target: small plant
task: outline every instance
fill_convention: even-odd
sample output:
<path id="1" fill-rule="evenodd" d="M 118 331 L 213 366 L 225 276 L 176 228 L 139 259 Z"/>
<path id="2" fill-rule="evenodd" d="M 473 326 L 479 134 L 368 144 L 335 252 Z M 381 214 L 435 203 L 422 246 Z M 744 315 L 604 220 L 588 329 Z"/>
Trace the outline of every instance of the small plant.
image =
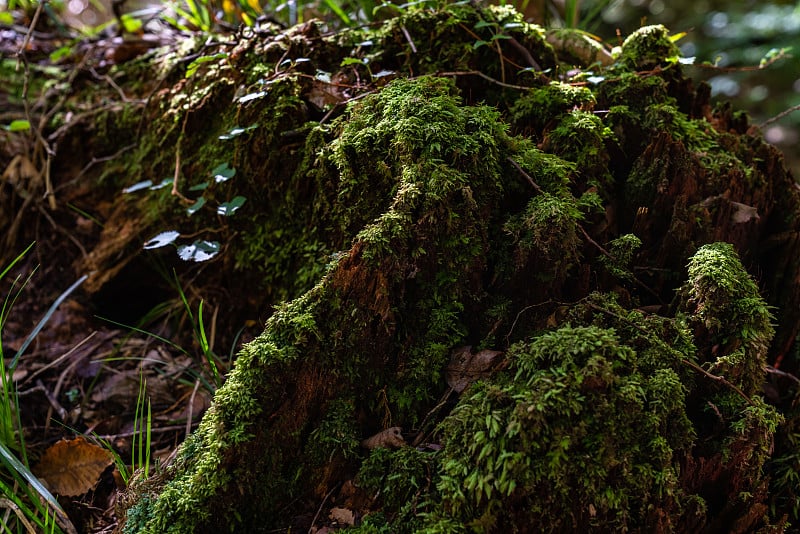
<path id="1" fill-rule="evenodd" d="M 8 504 L 3 507 L 14 511 L 15 519 L 6 519 L 3 524 L 5 531 L 9 532 L 26 530 L 32 532 L 38 529 L 44 532 L 62 532 L 62 528 L 57 524 L 56 519 L 74 530 L 57 500 L 30 470 L 19 415 L 19 404 L 15 385 L 11 379 L 20 355 L 41 329 L 59 303 L 70 293 L 69 289 L 55 303 L 25 341 L 10 363 L 6 365 L 1 343 L 0 346 L 0 358 L 3 362 L 3 368 L 0 374 L 0 396 L 2 400 L 0 407 L 0 494 Z M 0 333 L 1 333 L 14 302 L 28 282 L 30 275 L 18 288 L 19 276 L 12 284 L 11 292 L 14 296 L 7 295 L 0 312 Z M 11 263 L 0 273 L 0 281 L 32 249 L 33 243 L 11 261 Z"/>
<path id="2" fill-rule="evenodd" d="M 146 414 L 145 412 L 146 378 L 141 374 L 135 413 L 133 434 L 131 450 L 131 465 L 143 470 L 143 475 L 145 479 L 149 476 L 149 469 L 151 457 L 151 430 L 152 420 L 151 405 L 149 396 L 146 401 Z"/>
<path id="3" fill-rule="evenodd" d="M 222 251 L 222 244 L 218 241 L 212 241 L 199 238 L 188 244 L 174 245 L 181 234 L 175 230 L 167 230 L 159 233 L 147 241 L 144 245 L 144 249 L 149 250 L 155 249 L 170 245 L 176 246 L 179 257 L 185 261 L 203 262 L 212 259 Z M 214 168 L 210 174 L 210 178 L 189 188 L 193 192 L 202 192 L 186 210 L 187 217 L 191 217 L 207 206 L 211 197 L 212 186 L 226 182 L 235 176 L 236 170 L 226 162 Z M 218 203 L 215 209 L 217 215 L 221 217 L 229 217 L 235 214 L 247 201 L 246 197 L 238 195 L 227 201 Z M 123 193 L 131 193 L 143 190 L 157 190 L 167 186 L 173 180 L 165 179 L 162 183 L 155 185 L 149 180 L 138 183 L 123 189 Z M 219 138 L 228 139 L 238 136 L 256 126 L 245 128 L 234 128 Z M 187 76 L 191 75 L 187 69 Z"/>

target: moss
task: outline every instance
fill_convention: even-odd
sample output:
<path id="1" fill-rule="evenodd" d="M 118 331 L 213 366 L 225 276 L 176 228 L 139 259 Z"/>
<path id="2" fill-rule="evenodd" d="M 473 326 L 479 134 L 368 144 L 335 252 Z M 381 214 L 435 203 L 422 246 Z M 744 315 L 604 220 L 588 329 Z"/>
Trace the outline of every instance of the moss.
<path id="1" fill-rule="evenodd" d="M 598 186 L 605 196 L 613 190 L 612 179 L 608 169 L 609 161 L 609 153 L 606 145 L 615 142 L 611 129 L 604 125 L 600 118 L 590 113 L 581 111 L 573 111 L 564 117 L 548 136 L 545 145 L 552 152 L 562 158 L 575 164 L 576 168 L 580 170 L 579 178 L 580 184 Z"/>
<path id="2" fill-rule="evenodd" d="M 742 266 L 733 247 L 726 243 L 714 243 L 700 248 L 689 263 L 689 282 L 684 289 L 685 307 L 691 315 L 690 322 L 705 358 L 711 362 L 711 370 L 724 376 L 750 396 L 760 391 L 764 376 L 764 367 L 769 344 L 774 334 L 769 308 L 759 294 L 758 287 Z"/>
<path id="3" fill-rule="evenodd" d="M 620 61 L 630 68 L 638 70 L 652 69 L 656 66 L 675 63 L 680 55 L 680 51 L 670 38 L 666 28 L 659 25 L 641 27 L 625 39 L 622 46 Z"/>
<path id="4" fill-rule="evenodd" d="M 564 114 L 568 113 L 576 108 L 586 111 L 591 111 L 595 103 L 595 97 L 587 87 L 577 87 L 558 82 L 552 82 L 545 87 L 530 89 L 528 93 L 517 99 L 509 111 L 512 123 L 519 131 L 533 131 L 539 133 L 552 121 L 557 120 Z"/>
<path id="5" fill-rule="evenodd" d="M 600 262 L 611 275 L 621 280 L 633 281 L 636 278 L 632 271 L 632 262 L 635 254 L 642 244 L 641 240 L 632 234 L 625 234 L 613 240 L 609 243 L 608 249 L 610 256 L 600 256 Z"/>
<path id="6" fill-rule="evenodd" d="M 525 211 L 517 216 L 509 218 L 505 225 L 505 230 L 512 235 L 517 245 L 516 263 L 518 269 L 533 261 L 536 266 L 531 268 L 539 282 L 561 284 L 570 270 L 579 262 L 581 241 L 578 236 L 578 224 L 582 214 L 572 197 L 561 198 L 545 193 L 532 198 Z"/>
<path id="7" fill-rule="evenodd" d="M 701 203 L 727 182 L 749 195 L 768 182 L 767 166 L 747 176 L 749 142 L 733 131 L 719 134 L 712 123 L 689 116 L 695 103 L 677 68 L 661 68 L 645 76 L 630 71 L 669 65 L 676 51 L 663 28 L 646 28 L 626 41 L 621 61 L 598 87 L 578 89 L 528 73 L 518 81 L 536 88 L 521 92 L 466 73 L 477 69 L 499 81 L 514 74 L 504 59 L 519 60 L 501 38 L 502 63 L 493 47 L 474 45 L 502 31 L 518 40 L 545 67 L 557 65 L 540 28 L 525 24 L 513 10 L 456 3 L 440 9 L 412 9 L 374 29 L 323 37 L 312 24 L 259 44 L 242 42 L 229 60 L 248 72 L 219 68 L 220 81 L 188 113 L 183 169 L 187 183 L 198 183 L 223 158 L 238 170 L 236 178 L 204 193 L 217 202 L 237 192 L 249 198 L 240 215 L 220 224 L 211 212 L 187 219 L 164 191 L 151 195 L 153 213 L 174 215 L 193 231 L 214 224 L 230 240 L 226 266 L 261 283 L 261 295 L 248 283 L 249 296 L 275 308 L 262 334 L 243 348 L 198 431 L 183 444 L 158 499 L 142 500 L 131 509 L 130 532 L 180 532 L 286 528 L 290 518 L 316 511 L 333 489 L 357 472 L 360 485 L 383 496 L 356 532 L 567 530 L 700 530 L 718 521 L 726 527 L 762 505 L 763 465 L 780 416 L 760 399 L 758 389 L 772 332 L 767 305 L 729 246 L 698 247 L 715 236 L 713 208 Z M 354 70 L 340 67 L 342 55 L 370 58 L 370 68 L 393 70 L 399 78 L 329 115 L 314 104 L 321 88 L 313 69 L 327 70 L 355 88 Z M 507 352 L 507 361 L 450 403 L 442 403 L 451 348 L 468 343 Z M 389 425 L 423 433 L 445 418 L 434 438 L 445 446 L 435 454 L 410 448 L 364 452 L 359 440 Z M 160 136 L 171 142 L 180 136 L 182 122 L 172 119 L 155 125 L 146 145 L 125 162 L 144 165 Z M 203 111 L 230 100 L 240 85 L 267 90 L 264 97 L 211 117 Z M 155 177 L 171 171 L 175 160 L 165 156 L 141 171 Z M 223 143 L 217 136 L 235 125 L 258 127 Z M 664 306 L 686 275 L 690 275 L 676 307 Z M 710 473 L 725 483 L 710 489 L 694 483 Z M 275 62 L 308 58 L 273 77 Z M 636 210 L 650 205 L 659 218 L 652 222 Z M 744 496 L 725 509 L 728 488 Z M 465 71 L 449 79 L 424 73 Z M 600 243 L 606 243 L 613 258 L 601 259 Z M 690 196 L 675 201 L 670 186 Z M 669 315 L 647 316 L 638 306 Z M 724 227 L 721 239 L 740 235 Z M 609 114 L 592 113 L 594 102 Z"/>
<path id="8" fill-rule="evenodd" d="M 457 521 L 490 530 L 505 530 L 522 521 L 531 528 L 553 531 L 598 528 L 622 529 L 634 525 L 645 530 L 676 523 L 682 506 L 675 453 L 691 448 L 692 432 L 684 413 L 685 390 L 676 372 L 665 367 L 643 375 L 636 367 L 637 353 L 622 342 L 613 330 L 590 327 L 565 327 L 511 348 L 510 354 L 516 374 L 513 381 L 477 385 L 470 389 L 443 424 L 445 446 L 439 490 L 442 495 L 442 514 Z M 673 432 L 668 439 L 664 431 L 669 428 Z"/>
<path id="9" fill-rule="evenodd" d="M 356 484 L 369 494 L 379 496 L 383 504 L 382 509 L 383 526 L 398 534 L 416 532 L 423 529 L 423 518 L 430 510 L 436 495 L 434 485 L 437 453 L 418 450 L 412 447 L 405 447 L 395 451 L 383 448 L 373 450 L 363 463 L 355 480 Z M 352 532 L 364 533 L 373 531 L 371 526 L 368 528 L 352 529 Z M 375 518 L 369 523 L 376 524 Z"/>

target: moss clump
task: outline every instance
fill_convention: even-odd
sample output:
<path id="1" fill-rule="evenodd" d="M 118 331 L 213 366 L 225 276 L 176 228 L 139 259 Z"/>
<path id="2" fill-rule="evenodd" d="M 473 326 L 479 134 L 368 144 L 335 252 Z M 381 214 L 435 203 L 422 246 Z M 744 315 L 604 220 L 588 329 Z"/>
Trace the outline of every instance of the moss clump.
<path id="1" fill-rule="evenodd" d="M 680 51 L 670 38 L 667 29 L 659 24 L 640 28 L 626 38 L 623 44 L 620 59 L 627 67 L 637 70 L 644 70 L 651 69 L 659 65 L 674 64 L 680 56 Z"/>
<path id="2" fill-rule="evenodd" d="M 530 269 L 535 275 L 538 282 L 562 284 L 569 271 L 579 261 L 581 241 L 578 235 L 578 225 L 583 215 L 572 197 L 561 198 L 545 193 L 531 199 L 524 212 L 509 218 L 505 225 L 505 230 L 512 235 L 517 248 L 515 260 L 517 268 L 527 267 L 531 263 Z"/>
<path id="3" fill-rule="evenodd" d="M 682 507 L 677 458 L 691 447 L 693 431 L 685 413 L 685 389 L 675 371 L 667 366 L 644 373 L 638 368 L 636 351 L 622 342 L 614 330 L 595 327 L 565 327 L 513 347 L 509 352 L 515 374 L 512 380 L 472 387 L 443 424 L 445 445 L 439 488 L 443 513 L 459 522 L 486 530 L 503 531 L 524 524 L 536 530 L 560 531 L 599 528 L 615 530 L 634 527 L 646 530 L 675 526 Z"/>
<path id="4" fill-rule="evenodd" d="M 515 101 L 509 112 L 513 123 L 518 130 L 525 132 L 532 130 L 539 135 L 548 124 L 576 108 L 585 111 L 591 111 L 595 103 L 595 97 L 587 87 L 573 86 L 559 82 L 552 82 L 544 87 L 530 89 L 528 94 L 522 96 Z"/>
<path id="5" fill-rule="evenodd" d="M 421 451 L 411 447 L 405 447 L 395 451 L 384 448 L 375 449 L 363 462 L 355 481 L 357 485 L 369 494 L 378 496 L 383 504 L 381 513 L 382 525 L 387 531 L 399 534 L 417 532 L 424 529 L 424 517 L 430 510 L 437 497 L 435 485 L 438 453 Z M 368 527 L 351 530 L 360 534 L 372 532 L 373 525 L 377 526 L 376 516 Z"/>
<path id="6" fill-rule="evenodd" d="M 764 369 L 769 344 L 774 334 L 769 309 L 759 294 L 758 288 L 742 266 L 733 247 L 726 243 L 714 243 L 700 248 L 689 264 L 689 282 L 684 291 L 686 295 L 685 308 L 690 315 L 689 324 L 694 331 L 701 352 L 711 364 L 710 371 L 724 376 L 749 396 L 759 393 L 764 379 Z"/>

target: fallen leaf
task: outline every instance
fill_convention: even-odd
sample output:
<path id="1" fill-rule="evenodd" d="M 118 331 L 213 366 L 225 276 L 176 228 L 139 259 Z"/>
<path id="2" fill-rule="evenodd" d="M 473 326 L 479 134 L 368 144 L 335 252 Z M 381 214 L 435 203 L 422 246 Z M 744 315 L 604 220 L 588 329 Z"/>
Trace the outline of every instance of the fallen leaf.
<path id="1" fill-rule="evenodd" d="M 72 440 L 61 440 L 47 449 L 38 464 L 33 471 L 52 492 L 60 495 L 69 497 L 83 495 L 96 486 L 103 471 L 114 462 L 112 456 L 108 450 L 88 442 L 82 436 Z"/>
<path id="2" fill-rule="evenodd" d="M 391 427 L 376 434 L 362 441 L 361 445 L 367 449 L 373 449 L 382 447 L 387 448 L 398 448 L 406 445 L 405 441 L 402 435 L 402 429 L 399 427 Z"/>
<path id="3" fill-rule="evenodd" d="M 491 375 L 492 371 L 498 360 L 504 353 L 500 351 L 488 350 L 488 349 L 473 353 L 470 346 L 465 346 L 456 349 L 452 352 L 450 361 L 446 369 L 446 379 L 449 386 L 453 388 L 457 393 L 461 393 L 469 384 L 481 378 L 485 378 Z"/>
<path id="4" fill-rule="evenodd" d="M 354 525 L 355 521 L 354 515 L 352 511 L 346 508 L 332 508 L 329 515 L 329 519 L 338 523 L 338 524 L 352 526 Z"/>

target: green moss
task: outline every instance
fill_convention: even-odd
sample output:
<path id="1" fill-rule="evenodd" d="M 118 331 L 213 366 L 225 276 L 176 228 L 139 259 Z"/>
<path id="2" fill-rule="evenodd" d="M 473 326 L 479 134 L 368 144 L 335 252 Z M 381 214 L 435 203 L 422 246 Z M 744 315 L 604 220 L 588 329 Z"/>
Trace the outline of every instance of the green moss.
<path id="1" fill-rule="evenodd" d="M 371 495 L 379 495 L 382 503 L 383 527 L 391 527 L 391 532 L 399 534 L 423 531 L 423 518 L 431 508 L 435 493 L 434 485 L 437 453 L 420 451 L 412 447 L 404 447 L 395 451 L 384 448 L 379 448 L 372 451 L 362 464 L 355 481 L 357 485 Z M 372 527 L 349 530 L 359 533 L 373 532 Z M 369 523 L 376 524 L 375 518 Z"/>
<path id="2" fill-rule="evenodd" d="M 635 277 L 632 271 L 632 261 L 637 250 L 641 247 L 642 243 L 640 239 L 632 234 L 626 234 L 609 242 L 608 250 L 611 256 L 600 256 L 599 261 L 611 275 L 621 280 L 633 281 Z"/>
<path id="3" fill-rule="evenodd" d="M 572 196 L 564 199 L 546 193 L 533 197 L 524 212 L 509 219 L 505 225 L 505 230 L 512 235 L 516 245 L 516 258 L 517 268 L 522 268 L 532 261 L 537 266 L 532 269 L 539 282 L 558 283 L 563 281 L 571 268 L 579 262 L 581 241 L 578 235 L 578 225 L 582 215 Z"/>
<path id="4" fill-rule="evenodd" d="M 625 39 L 622 46 L 620 61 L 630 68 L 638 70 L 644 70 L 651 69 L 657 66 L 676 62 L 680 55 L 680 51 L 670 38 L 666 28 L 659 25 L 641 27 Z"/>
<path id="5" fill-rule="evenodd" d="M 189 136 L 185 174 L 203 177 L 224 156 L 238 171 L 235 181 L 211 193 L 216 200 L 241 191 L 249 200 L 241 215 L 225 223 L 238 270 L 255 273 L 275 311 L 262 334 L 243 348 L 199 429 L 183 446 L 158 499 L 141 501 L 131 509 L 130 532 L 181 532 L 283 528 L 358 470 L 358 483 L 383 501 L 355 532 L 567 530 L 677 530 L 717 520 L 717 494 L 692 482 L 705 469 L 733 481 L 736 494 L 757 493 L 770 438 L 781 418 L 757 395 L 771 333 L 769 312 L 732 250 L 721 244 L 702 248 L 691 261 L 677 316 L 654 316 L 632 308 L 653 295 L 633 294 L 633 265 L 655 245 L 622 229 L 631 224 L 624 206 L 648 206 L 660 197 L 671 169 L 697 170 L 708 187 L 736 178 L 746 150 L 735 134 L 718 135 L 706 122 L 689 118 L 677 67 L 642 76 L 625 71 L 668 64 L 676 51 L 663 29 L 646 28 L 625 42 L 622 63 L 594 90 L 554 84 L 522 93 L 473 77 L 420 76 L 432 70 L 475 70 L 503 79 L 495 51 L 474 41 L 502 30 L 513 36 L 545 65 L 555 62 L 539 28 L 524 23 L 510 8 L 481 8 L 459 3 L 440 9 L 411 9 L 373 31 L 360 30 L 329 38 L 293 30 L 285 42 L 268 44 L 264 56 L 312 57 L 315 66 L 336 73 L 343 54 L 368 54 L 354 44 L 373 37 L 370 66 L 414 74 L 414 79 L 398 79 L 351 104 L 340 118 L 314 125 L 310 98 L 319 83 L 298 73 L 264 82 L 268 96 L 211 119 L 207 130 Z M 418 431 L 422 421 L 441 420 L 450 408 L 437 402 L 448 388 L 445 376 L 452 347 L 481 341 L 483 348 L 507 349 L 508 366 L 465 390 L 435 436 L 445 447 L 435 454 L 413 449 L 362 451 L 359 440 L 389 425 Z M 672 296 L 689 253 L 710 234 L 686 229 L 673 257 L 648 259 L 648 272 L 670 271 L 652 293 Z M 215 137 L 234 125 L 259 125 L 241 138 L 220 144 Z M 234 87 L 220 82 L 202 106 L 230 100 Z M 672 152 L 640 158 L 653 139 L 669 140 Z M 536 129 L 541 139 L 513 138 L 504 119 L 507 110 L 516 130 Z M 599 254 L 593 241 L 608 244 L 613 259 L 581 262 L 582 255 Z M 154 129 L 167 138 L 178 137 L 180 121 Z M 616 295 L 591 293 L 612 277 Z M 158 175 L 175 162 L 163 160 L 146 171 Z M 697 205 L 675 209 L 675 225 Z M 737 499 L 742 507 L 759 505 L 759 497 Z M 200 216 L 187 226 L 199 228 L 214 220 Z M 130 160 L 144 163 L 151 146 Z M 607 115 L 591 113 L 595 99 Z M 248 85 L 263 82 L 244 72 Z M 418 48 L 412 54 L 406 30 Z M 189 114 L 200 121 L 202 108 Z"/>
<path id="6" fill-rule="evenodd" d="M 589 111 L 594 106 L 595 98 L 591 91 L 587 87 L 573 86 L 558 82 L 552 82 L 545 87 L 530 89 L 528 93 L 517 99 L 509 111 L 512 123 L 520 131 L 531 129 L 535 132 L 540 132 L 552 121 L 557 120 L 564 114 L 568 113 L 576 108 Z"/>
<path id="7" fill-rule="evenodd" d="M 721 374 L 744 391 L 750 397 L 760 391 L 764 378 L 764 367 L 769 344 L 774 334 L 769 308 L 759 294 L 758 287 L 741 264 L 733 247 L 726 243 L 714 243 L 700 248 L 688 264 L 689 282 L 684 289 L 686 310 L 691 314 L 689 319 L 705 358 L 711 362 L 711 371 Z"/>
<path id="8" fill-rule="evenodd" d="M 343 459 L 354 458 L 358 456 L 360 443 L 359 434 L 355 419 L 355 406 L 353 400 L 341 398 L 331 401 L 324 410 L 325 414 L 316 428 L 312 431 L 306 448 L 308 457 L 318 465 L 322 465 L 333 460 L 337 456 Z"/>
<path id="9" fill-rule="evenodd" d="M 514 380 L 473 386 L 443 424 L 445 446 L 439 490 L 442 495 L 442 514 L 457 521 L 490 530 L 505 530 L 523 520 L 531 528 L 553 530 L 582 530 L 599 527 L 617 529 L 633 525 L 646 529 L 654 509 L 663 517 L 677 519 L 681 509 L 676 452 L 690 448 L 693 434 L 683 411 L 686 391 L 674 370 L 665 367 L 644 375 L 636 369 L 637 352 L 620 341 L 615 331 L 593 327 L 563 328 L 512 348 L 509 353 L 516 371 Z"/>
<path id="10" fill-rule="evenodd" d="M 604 125 L 600 118 L 590 113 L 581 111 L 573 111 L 565 116 L 549 135 L 546 141 L 546 145 L 550 151 L 562 158 L 575 164 L 576 168 L 580 170 L 580 183 L 600 186 L 601 190 L 609 194 L 612 189 L 612 179 L 608 169 L 609 161 L 609 153 L 606 145 L 615 142 L 611 129 Z"/>

